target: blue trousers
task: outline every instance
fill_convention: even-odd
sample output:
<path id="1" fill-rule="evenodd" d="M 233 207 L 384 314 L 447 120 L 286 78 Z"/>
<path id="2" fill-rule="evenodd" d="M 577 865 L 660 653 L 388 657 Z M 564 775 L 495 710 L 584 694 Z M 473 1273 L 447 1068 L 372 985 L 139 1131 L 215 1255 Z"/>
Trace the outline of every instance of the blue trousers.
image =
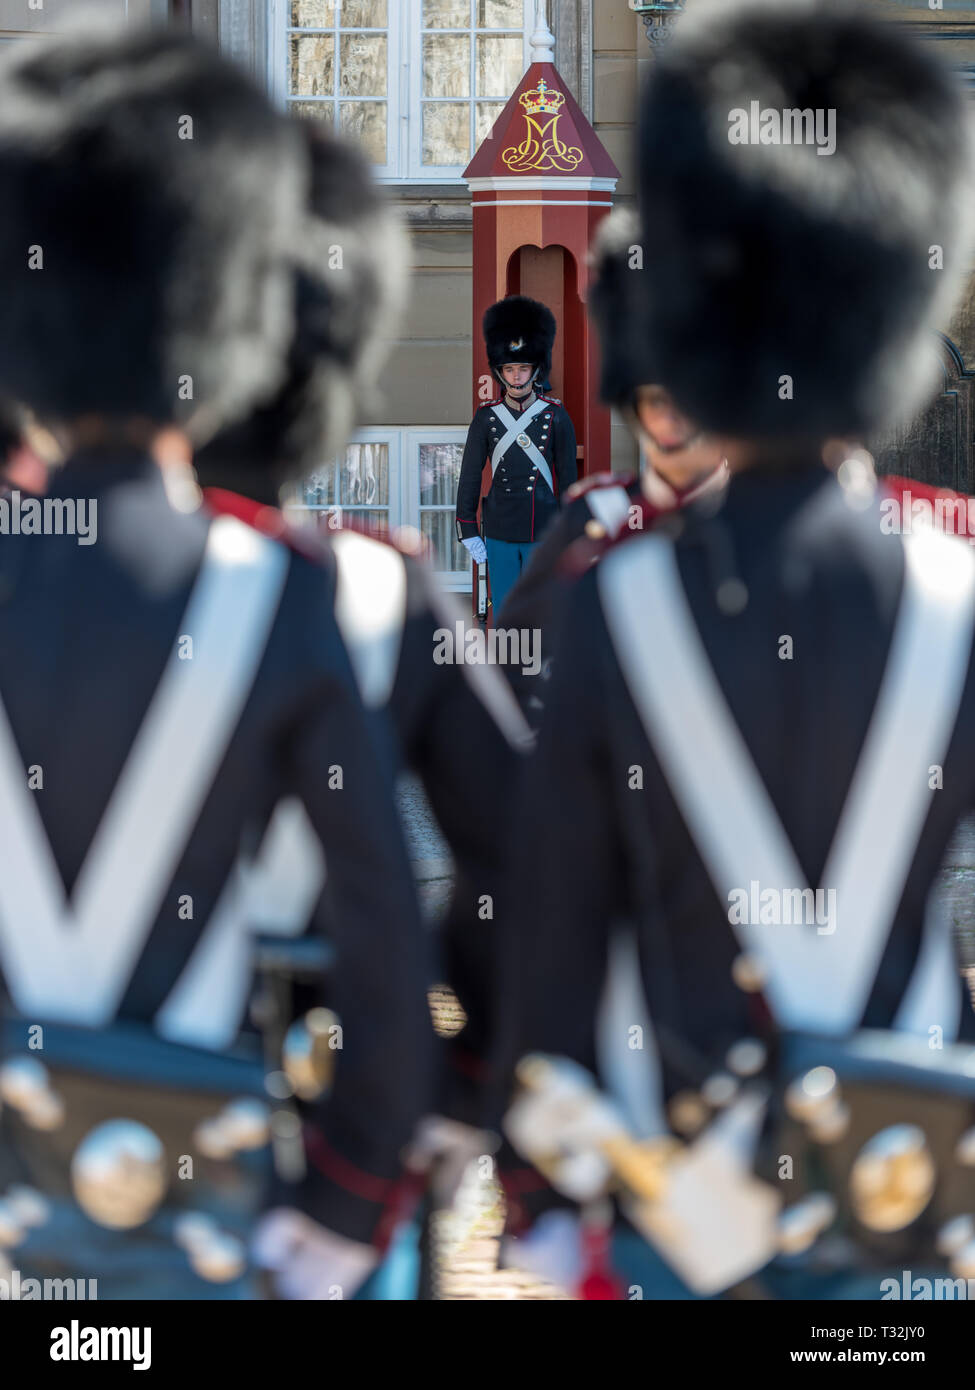
<path id="1" fill-rule="evenodd" d="M 485 538 L 488 557 L 488 566 L 494 619 L 496 623 L 509 593 L 519 578 L 538 542 L 515 543 Z"/>

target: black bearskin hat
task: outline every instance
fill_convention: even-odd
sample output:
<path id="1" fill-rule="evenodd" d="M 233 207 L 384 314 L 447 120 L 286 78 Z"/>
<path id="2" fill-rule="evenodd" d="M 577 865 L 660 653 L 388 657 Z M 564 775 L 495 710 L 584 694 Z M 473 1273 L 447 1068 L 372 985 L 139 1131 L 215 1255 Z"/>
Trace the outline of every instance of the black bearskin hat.
<path id="1" fill-rule="evenodd" d="M 639 133 L 640 223 L 634 245 L 627 245 L 625 226 L 606 231 L 594 307 L 604 342 L 604 395 L 613 403 L 627 400 L 640 380 L 665 384 L 685 412 L 711 431 L 746 438 L 814 440 L 832 435 L 859 436 L 910 413 L 933 385 L 930 330 L 945 327 L 963 278 L 970 241 L 968 117 L 959 83 L 925 48 L 890 23 L 871 19 L 843 0 L 724 0 L 701 4 L 678 25 L 644 92 Z M 773 136 L 781 113 L 780 142 L 759 143 L 760 131 Z"/>
<path id="2" fill-rule="evenodd" d="M 370 408 L 381 363 L 387 352 L 405 283 L 406 254 L 402 234 L 388 203 L 382 199 L 362 158 L 315 123 L 298 126 L 312 158 L 309 206 L 298 230 L 294 284 L 295 329 L 287 359 L 285 381 L 277 394 L 245 419 L 224 429 L 196 455 L 195 466 L 201 485 L 227 487 L 272 502 L 282 482 L 304 474 L 333 455 Z"/>
<path id="3" fill-rule="evenodd" d="M 497 375 L 502 366 L 509 363 L 524 363 L 538 367 L 541 387 L 546 390 L 552 363 L 552 353 L 556 332 L 556 323 L 553 313 L 543 304 L 523 295 L 513 295 L 499 301 L 490 307 L 484 315 L 483 328 L 489 365 Z"/>
<path id="4" fill-rule="evenodd" d="M 278 386 L 291 325 L 291 276 L 285 259 L 307 188 L 307 159 L 295 132 L 244 74 L 188 35 L 97 27 L 20 50 L 0 65 L 0 258 L 3 312 L 0 316 L 0 382 L 43 420 L 65 421 L 94 414 L 116 419 L 139 416 L 158 422 L 189 421 L 203 434 Z"/>

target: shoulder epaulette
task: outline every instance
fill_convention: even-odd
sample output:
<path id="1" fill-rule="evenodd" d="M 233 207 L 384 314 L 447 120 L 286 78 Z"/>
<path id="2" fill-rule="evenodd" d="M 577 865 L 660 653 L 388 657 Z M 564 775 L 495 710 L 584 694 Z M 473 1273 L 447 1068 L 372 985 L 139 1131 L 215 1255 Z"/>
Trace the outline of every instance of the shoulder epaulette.
<path id="1" fill-rule="evenodd" d="M 628 491 L 635 483 L 639 481 L 636 475 L 631 473 L 619 474 L 604 472 L 586 476 L 573 484 L 566 492 L 567 500 L 573 500 L 595 489 L 613 487 L 621 487 Z"/>
<path id="2" fill-rule="evenodd" d="M 325 539 L 317 532 L 292 525 L 281 510 L 271 505 L 261 503 L 227 489 L 205 488 L 203 494 L 205 505 L 215 515 L 228 515 L 236 518 L 260 533 L 284 545 L 291 550 L 314 562 L 321 563 L 324 556 Z"/>
<path id="3" fill-rule="evenodd" d="M 878 478 L 878 485 L 882 494 L 899 498 L 907 494 L 930 501 L 941 499 L 953 501 L 967 499 L 968 495 L 943 486 L 927 484 L 920 481 L 897 475 L 886 475 Z"/>
<path id="4" fill-rule="evenodd" d="M 633 497 L 628 520 L 613 537 L 608 538 L 606 549 L 614 548 L 667 523 L 668 519 L 676 519 L 681 509 L 673 507 L 659 508 L 641 494 Z"/>

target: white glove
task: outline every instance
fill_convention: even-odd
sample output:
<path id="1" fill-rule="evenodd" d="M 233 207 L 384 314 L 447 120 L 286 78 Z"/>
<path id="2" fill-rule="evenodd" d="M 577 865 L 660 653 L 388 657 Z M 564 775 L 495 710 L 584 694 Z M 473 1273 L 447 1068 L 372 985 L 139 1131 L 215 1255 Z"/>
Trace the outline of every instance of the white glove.
<path id="1" fill-rule="evenodd" d="M 483 563 L 487 560 L 487 550 L 484 540 L 479 536 L 462 539 L 462 543 L 471 555 L 475 563 L 479 565 Z"/>
<path id="2" fill-rule="evenodd" d="M 278 1207 L 266 1214 L 259 1224 L 254 1237 L 252 1251 L 255 1263 L 273 1273 L 276 1290 L 281 1298 L 294 1301 L 327 1300 L 352 1297 L 380 1261 L 378 1252 L 371 1246 L 337 1235 L 296 1210 Z"/>
<path id="3" fill-rule="evenodd" d="M 571 1292 L 577 1287 L 582 1276 L 584 1264 L 581 1219 L 576 1213 L 562 1210 L 548 1212 L 539 1217 L 529 1232 L 521 1238 L 507 1237 L 502 1242 L 501 1267 L 519 1269 L 534 1274 L 545 1281 Z"/>

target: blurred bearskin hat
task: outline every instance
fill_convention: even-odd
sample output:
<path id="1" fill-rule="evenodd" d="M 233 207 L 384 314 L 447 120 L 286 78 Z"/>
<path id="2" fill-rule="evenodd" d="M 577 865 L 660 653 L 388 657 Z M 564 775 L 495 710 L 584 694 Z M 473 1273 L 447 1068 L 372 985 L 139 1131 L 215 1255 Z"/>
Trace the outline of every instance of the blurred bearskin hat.
<path id="1" fill-rule="evenodd" d="M 923 47 L 891 23 L 871 19 L 844 0 L 703 0 L 675 28 L 674 38 L 656 63 L 642 99 L 638 147 L 641 219 L 632 246 L 624 224 L 605 231 L 594 308 L 604 344 L 604 398 L 622 404 L 641 381 L 665 384 L 686 412 L 710 430 L 737 437 L 819 439 L 831 434 L 857 436 L 910 414 L 934 385 L 931 330 L 945 327 L 965 274 L 971 238 L 970 180 L 972 167 L 966 106 L 958 80 Z M 764 110 L 835 113 L 835 151 L 819 155 L 816 144 L 731 143 L 732 123 Z M 945 269 L 934 268 L 941 247 Z"/>
<path id="2" fill-rule="evenodd" d="M 382 198 L 362 157 L 316 124 L 304 121 L 298 127 L 310 153 L 311 181 L 308 208 L 296 231 L 294 290 L 294 331 L 287 359 L 285 381 L 274 397 L 244 419 L 219 432 L 196 456 L 195 464 L 200 484 L 262 494 L 262 500 L 274 501 L 277 488 L 286 480 L 303 475 L 335 454 L 373 405 L 380 368 L 388 350 L 405 287 L 406 250 L 402 233 L 387 200 Z"/>
<path id="3" fill-rule="evenodd" d="M 307 159 L 293 128 L 246 76 L 188 35 L 95 28 L 24 47 L 0 64 L 0 252 L 3 310 L 0 320 L 0 382 L 42 419 L 64 421 L 92 415 L 192 422 L 204 434 L 278 386 L 291 325 L 291 276 L 285 258 L 307 187 Z"/>
<path id="4" fill-rule="evenodd" d="M 538 367 L 538 384 L 541 390 L 549 390 L 549 378 L 552 367 L 552 353 L 556 332 L 556 319 L 547 306 L 526 296 L 514 295 L 498 301 L 486 311 L 483 321 L 483 330 L 489 364 L 497 377 L 503 364 L 523 363 Z"/>

